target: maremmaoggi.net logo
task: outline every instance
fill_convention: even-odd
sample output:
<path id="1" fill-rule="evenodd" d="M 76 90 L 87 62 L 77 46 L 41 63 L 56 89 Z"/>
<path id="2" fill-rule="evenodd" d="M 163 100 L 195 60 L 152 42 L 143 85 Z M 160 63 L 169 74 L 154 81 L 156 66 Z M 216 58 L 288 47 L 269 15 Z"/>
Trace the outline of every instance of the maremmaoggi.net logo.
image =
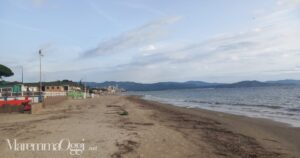
<path id="1" fill-rule="evenodd" d="M 84 142 L 84 139 L 82 139 L 82 141 L 78 143 L 73 143 L 68 139 L 64 138 L 59 141 L 55 143 L 21 143 L 16 140 L 18 139 L 6 139 L 6 141 L 10 150 L 12 151 L 21 152 L 25 151 L 40 152 L 46 151 L 51 152 L 59 152 L 64 151 L 69 152 L 70 155 L 80 155 L 86 150 L 86 146 Z M 88 150 L 97 150 L 97 146 L 95 147 L 89 147 Z"/>

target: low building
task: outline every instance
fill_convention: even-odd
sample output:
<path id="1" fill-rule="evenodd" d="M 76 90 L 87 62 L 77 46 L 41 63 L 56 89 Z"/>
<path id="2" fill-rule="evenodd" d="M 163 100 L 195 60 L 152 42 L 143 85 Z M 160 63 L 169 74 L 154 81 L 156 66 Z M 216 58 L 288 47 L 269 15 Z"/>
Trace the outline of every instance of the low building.
<path id="1" fill-rule="evenodd" d="M 77 91 L 81 91 L 83 86 L 78 83 L 72 81 L 66 80 L 62 80 L 64 81 L 45 82 L 42 82 L 42 89 L 41 87 L 42 92 L 64 92 Z M 33 91 L 37 92 L 39 91 L 40 83 L 26 83 L 24 84 L 28 92 L 29 91 Z"/>
<path id="2" fill-rule="evenodd" d="M 64 81 L 48 82 L 44 83 L 42 87 L 42 90 L 46 92 L 65 92 L 76 91 L 80 91 L 84 88 L 81 87 L 83 86 L 78 83 L 66 80 L 62 80 Z"/>
<path id="3" fill-rule="evenodd" d="M 39 92 L 39 84 L 33 83 L 25 83 L 24 86 L 26 92 Z"/>
<path id="4" fill-rule="evenodd" d="M 18 82 L 7 82 L 4 81 L 0 82 L 0 97 L 5 96 L 18 96 L 22 95 L 22 93 L 25 89 L 25 88 L 22 83 Z"/>
<path id="5" fill-rule="evenodd" d="M 102 95 L 115 95 L 120 93 L 121 91 L 122 93 L 122 89 L 120 89 L 116 86 L 107 86 L 109 87 L 101 88 L 92 88 L 91 91 L 92 93 Z"/>
<path id="6" fill-rule="evenodd" d="M 25 84 L 18 82 L 9 82 L 1 81 L 0 84 L 0 100 L 7 99 L 9 100 L 14 99 L 21 99 L 25 97 L 26 96 L 28 96 L 32 97 L 32 101 L 40 99 L 38 98 L 37 99 L 34 97 L 39 97 L 39 96 L 43 95 L 44 97 L 53 96 L 66 96 L 69 94 L 67 93 L 76 92 L 82 92 L 83 87 L 84 86 L 78 83 L 66 80 L 62 80 L 64 81 L 47 82 L 43 82 L 41 88 L 42 92 L 40 92 L 40 83 L 23 83 Z"/>

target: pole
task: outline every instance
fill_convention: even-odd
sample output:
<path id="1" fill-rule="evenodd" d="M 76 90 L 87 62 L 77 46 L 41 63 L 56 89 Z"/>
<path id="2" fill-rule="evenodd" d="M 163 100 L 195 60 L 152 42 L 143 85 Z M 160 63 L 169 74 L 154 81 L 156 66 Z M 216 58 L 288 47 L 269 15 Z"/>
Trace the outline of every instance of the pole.
<path id="1" fill-rule="evenodd" d="M 84 89 L 85 92 L 84 99 L 88 98 L 87 97 L 87 93 L 86 84 L 85 82 L 85 91 Z"/>
<path id="2" fill-rule="evenodd" d="M 84 93 L 83 97 L 85 100 L 87 96 L 87 92 L 86 83 L 84 83 Z M 83 78 L 79 81 L 82 83 L 83 79 Z"/>
<path id="3" fill-rule="evenodd" d="M 40 82 L 40 95 L 42 91 L 42 86 L 41 79 L 42 75 L 41 77 L 41 60 L 42 54 L 41 50 L 39 50 L 40 60 L 40 74 L 39 78 Z"/>
<path id="4" fill-rule="evenodd" d="M 24 83 L 23 80 L 23 66 L 21 66 L 22 70 L 22 85 Z"/>
<path id="5" fill-rule="evenodd" d="M 40 63 L 40 74 L 39 77 L 40 79 L 39 83 L 40 81 L 39 91 L 40 95 L 39 93 L 39 99 L 41 103 L 42 99 L 42 74 L 41 70 L 42 72 L 41 67 L 42 67 L 41 64 L 41 59 L 43 55 L 42 56 L 42 51 L 40 48 L 39 53 L 39 55 L 40 59 L 39 57 Z"/>
<path id="6" fill-rule="evenodd" d="M 23 96 L 23 89 L 22 91 L 23 83 L 24 83 L 23 80 L 23 66 L 21 66 L 22 74 L 22 79 L 21 92 L 21 96 Z"/>

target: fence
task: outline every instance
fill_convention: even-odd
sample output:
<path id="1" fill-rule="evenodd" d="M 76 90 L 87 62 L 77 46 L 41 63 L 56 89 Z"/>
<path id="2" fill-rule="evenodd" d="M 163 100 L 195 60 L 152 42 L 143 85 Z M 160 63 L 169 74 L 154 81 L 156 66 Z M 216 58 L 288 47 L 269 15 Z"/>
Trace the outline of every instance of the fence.
<path id="1" fill-rule="evenodd" d="M 44 92 L 43 94 L 45 97 L 54 96 L 67 96 L 67 92 Z"/>
<path id="2" fill-rule="evenodd" d="M 15 97 L 9 97 L 3 98 L 5 97 L 0 98 L 1 101 L 6 100 L 25 100 L 25 97 L 23 96 L 17 96 L 19 97 L 13 96 Z M 39 96 L 30 96 L 27 98 L 33 102 L 31 103 L 38 103 L 39 101 Z"/>
<path id="3" fill-rule="evenodd" d="M 73 99 L 79 99 L 84 98 L 84 93 L 83 92 L 73 91 L 68 93 L 68 97 L 72 98 Z"/>
<path id="4" fill-rule="evenodd" d="M 13 97 L 28 96 L 38 96 L 42 93 L 38 92 L 17 92 L 7 91 L 3 91 L 1 92 L 0 93 L 0 98 L 3 97 Z"/>
<path id="5" fill-rule="evenodd" d="M 9 97 L 15 97 L 30 96 L 41 96 L 39 95 L 47 96 L 67 96 L 67 92 L 12 92 L 2 91 L 4 92 L 0 92 L 0 98 Z"/>
<path id="6" fill-rule="evenodd" d="M 0 100 L 16 100 L 14 99 L 20 100 L 25 99 L 25 96 L 28 96 L 31 101 L 32 99 L 32 103 L 38 103 L 39 101 L 40 92 L 27 92 L 15 93 L 11 92 L 7 93 L 8 92 L 4 92 L 0 93 Z M 73 99 L 81 99 L 88 98 L 92 98 L 95 96 L 92 94 L 88 94 L 90 93 L 85 94 L 84 92 L 76 91 L 72 91 L 68 92 L 42 92 L 42 94 L 43 98 L 52 97 L 61 97 L 59 96 L 65 97 L 69 97 Z"/>
<path id="7" fill-rule="evenodd" d="M 43 105 L 44 107 L 54 105 L 62 102 L 68 99 L 68 97 L 66 96 L 47 96 L 49 97 L 45 97 L 43 103 Z"/>

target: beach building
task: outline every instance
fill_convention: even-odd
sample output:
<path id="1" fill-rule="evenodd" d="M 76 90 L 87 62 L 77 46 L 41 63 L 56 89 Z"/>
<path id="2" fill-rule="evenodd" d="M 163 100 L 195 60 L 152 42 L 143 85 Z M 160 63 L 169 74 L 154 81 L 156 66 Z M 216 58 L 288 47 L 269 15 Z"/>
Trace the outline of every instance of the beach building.
<path id="1" fill-rule="evenodd" d="M 24 86 L 26 92 L 39 92 L 39 88 L 38 84 L 29 83 L 25 83 Z"/>
<path id="2" fill-rule="evenodd" d="M 11 82 L 7 82 L 3 81 L 1 82 L 0 83 L 0 97 L 4 97 L 4 96 L 8 97 L 23 96 L 36 96 L 40 95 L 40 83 L 36 82 L 37 83 L 31 83 Z M 44 82 L 42 83 L 42 87 L 41 89 L 43 94 L 50 95 L 67 95 L 68 92 L 81 91 L 84 89 L 81 84 L 72 81 L 66 80 L 62 80 L 64 81 Z"/>
<path id="3" fill-rule="evenodd" d="M 92 93 L 102 95 L 113 95 L 118 94 L 120 93 L 122 89 L 120 89 L 116 86 L 107 86 L 109 87 L 101 88 L 92 88 L 91 91 Z"/>
<path id="4" fill-rule="evenodd" d="M 83 90 L 83 86 L 78 83 L 72 81 L 64 80 L 62 81 L 50 82 L 45 84 L 43 89 L 45 90 L 43 91 L 50 92 L 66 92 L 75 91 L 79 91 Z"/>
<path id="5" fill-rule="evenodd" d="M 1 82 L 0 83 L 0 97 L 5 96 L 21 96 L 23 91 L 25 90 L 25 88 L 23 84 L 19 82 L 7 82 L 3 81 Z"/>
<path id="6" fill-rule="evenodd" d="M 72 81 L 66 80 L 62 80 L 64 81 L 45 82 L 42 82 L 42 89 L 41 87 L 42 92 L 63 92 L 76 91 L 80 91 L 82 90 L 82 86 L 78 83 Z M 40 83 L 36 82 L 38 83 L 26 83 L 24 84 L 27 90 L 30 91 L 38 92 L 39 91 Z"/>
<path id="7" fill-rule="evenodd" d="M 64 81 L 45 82 L 42 82 L 42 86 L 41 89 L 44 95 L 47 96 L 66 96 L 68 92 L 79 91 L 80 91 L 84 88 L 81 87 L 83 86 L 78 83 L 72 81 L 66 80 L 62 80 Z M 39 86 L 40 88 L 40 83 L 38 82 L 34 83 L 26 83 L 24 84 L 26 88 L 27 92 L 38 92 L 40 91 Z"/>

